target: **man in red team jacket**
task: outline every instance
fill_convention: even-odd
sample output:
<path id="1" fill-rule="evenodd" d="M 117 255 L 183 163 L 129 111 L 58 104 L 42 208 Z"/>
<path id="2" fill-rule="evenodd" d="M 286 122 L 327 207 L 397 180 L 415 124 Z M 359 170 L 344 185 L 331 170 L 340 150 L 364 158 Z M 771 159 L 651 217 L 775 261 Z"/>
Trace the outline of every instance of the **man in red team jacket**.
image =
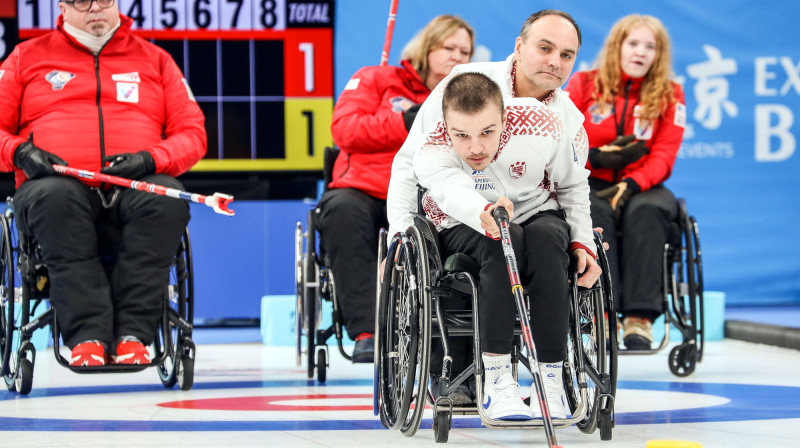
<path id="1" fill-rule="evenodd" d="M 132 20 L 121 14 L 114 0 L 62 0 L 56 30 L 18 45 L 0 68 L 0 169 L 15 172 L 17 190 L 13 198 L 18 230 L 37 241 L 49 273 L 51 300 L 58 311 L 58 322 L 64 344 L 72 349 L 71 366 L 94 366 L 108 363 L 145 364 L 151 361 L 146 346 L 153 342 L 170 265 L 190 216 L 187 203 L 130 189 L 109 188 L 55 175 L 51 164 L 60 164 L 182 189 L 175 177 L 189 170 L 206 152 L 205 120 L 181 72 L 168 53 L 131 33 Z M 98 239 L 98 228 L 117 227 L 121 234 L 113 267 L 107 276 L 100 260 L 107 248 Z"/>

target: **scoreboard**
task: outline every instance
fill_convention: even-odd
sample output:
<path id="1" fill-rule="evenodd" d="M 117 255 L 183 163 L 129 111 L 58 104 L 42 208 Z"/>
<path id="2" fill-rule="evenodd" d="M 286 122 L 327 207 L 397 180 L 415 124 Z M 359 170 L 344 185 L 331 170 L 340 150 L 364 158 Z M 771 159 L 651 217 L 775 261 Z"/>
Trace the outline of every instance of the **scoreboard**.
<path id="1" fill-rule="evenodd" d="M 335 1 L 253 0 L 116 0 L 122 13 L 133 19 L 133 31 L 169 52 L 183 72 L 205 116 L 208 139 L 208 153 L 191 171 L 282 171 L 319 170 L 322 166 L 324 147 L 333 145 L 330 130 L 333 106 L 333 30 Z M 60 12 L 58 0 L 16 0 L 16 20 L 9 20 L 8 7 L 0 7 L 0 60 L 6 57 L 17 41 L 37 36 L 53 29 Z"/>

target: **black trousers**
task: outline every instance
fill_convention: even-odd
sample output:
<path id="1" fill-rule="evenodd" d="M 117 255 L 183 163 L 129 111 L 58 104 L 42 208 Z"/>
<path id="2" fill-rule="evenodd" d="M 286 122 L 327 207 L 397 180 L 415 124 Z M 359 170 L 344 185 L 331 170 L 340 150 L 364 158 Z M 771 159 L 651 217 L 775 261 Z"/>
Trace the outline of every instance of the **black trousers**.
<path id="1" fill-rule="evenodd" d="M 661 184 L 632 197 L 624 207 L 618 223 L 608 200 L 597 198 L 594 194 L 590 195 L 593 225 L 604 228 L 603 238 L 610 246 L 607 255 L 618 309 L 624 314 L 630 314 L 648 317 L 656 317 L 663 313 L 663 271 L 662 261 L 664 246 L 668 240 L 670 224 L 677 219 L 677 202 L 672 192 Z M 590 186 L 593 193 L 615 184 L 590 177 Z"/>
<path id="2" fill-rule="evenodd" d="M 337 301 L 340 307 L 345 328 L 350 338 L 354 339 L 361 333 L 373 333 L 375 328 L 377 259 L 378 236 L 380 228 L 388 226 L 386 211 L 386 201 L 367 195 L 359 190 L 348 188 L 328 190 L 323 195 L 317 207 L 317 224 L 321 237 L 321 244 L 325 253 L 324 263 L 332 270 L 335 279 Z"/>
<path id="3" fill-rule="evenodd" d="M 569 287 L 568 280 L 569 256 L 568 249 L 570 241 L 569 230 L 562 211 L 544 211 L 535 215 L 520 225 L 511 224 L 511 234 L 522 283 L 527 288 L 532 331 L 539 362 L 558 362 L 567 358 L 566 338 L 569 330 Z M 439 235 L 445 256 L 459 252 L 470 256 L 480 263 L 479 286 L 479 310 L 481 346 L 484 352 L 500 354 L 510 353 L 513 341 L 516 308 L 501 242 L 487 237 L 464 225 L 443 230 Z M 452 343 L 452 355 L 454 359 L 461 358 L 460 353 L 468 353 L 471 341 Z M 435 373 L 441 364 L 441 353 L 432 357 L 432 369 Z M 461 363 L 454 362 L 454 371 L 458 372 Z"/>
<path id="4" fill-rule="evenodd" d="M 183 201 L 129 189 L 119 189 L 118 197 L 108 208 L 104 207 L 98 191 L 91 189 L 76 179 L 56 176 L 26 181 L 13 196 L 18 231 L 36 240 L 49 273 L 51 300 L 57 312 L 57 318 L 64 344 L 71 348 L 83 341 L 96 339 L 110 344 L 117 338 L 128 335 L 137 337 L 148 345 L 154 340 L 156 326 L 160 318 L 170 266 L 185 228 L 189 221 L 189 206 Z M 110 250 L 97 235 L 108 233 L 104 226 L 118 228 L 122 234 L 112 250 L 116 260 L 107 272 L 100 257 Z M 181 184 L 174 178 L 164 175 L 150 175 L 141 180 L 182 190 Z M 113 190 L 103 193 L 109 199 Z"/>

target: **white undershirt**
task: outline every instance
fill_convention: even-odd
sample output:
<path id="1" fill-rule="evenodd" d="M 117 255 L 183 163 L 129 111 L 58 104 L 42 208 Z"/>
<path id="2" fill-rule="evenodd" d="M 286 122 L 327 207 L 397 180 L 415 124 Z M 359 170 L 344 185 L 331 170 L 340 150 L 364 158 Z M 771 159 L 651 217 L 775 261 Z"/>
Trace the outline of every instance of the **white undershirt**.
<path id="1" fill-rule="evenodd" d="M 97 55 L 103 47 L 113 35 L 119 27 L 122 21 L 118 20 L 115 26 L 112 27 L 108 32 L 101 36 L 96 36 L 90 33 L 77 28 L 64 21 L 64 30 L 73 37 L 80 43 L 87 47 L 94 55 Z"/>

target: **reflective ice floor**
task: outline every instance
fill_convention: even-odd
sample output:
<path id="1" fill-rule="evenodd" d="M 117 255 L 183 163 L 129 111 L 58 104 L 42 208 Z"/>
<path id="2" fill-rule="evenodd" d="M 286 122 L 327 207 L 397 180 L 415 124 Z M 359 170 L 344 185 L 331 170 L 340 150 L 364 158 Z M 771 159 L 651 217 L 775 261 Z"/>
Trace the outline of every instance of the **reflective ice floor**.
<path id="1" fill-rule="evenodd" d="M 331 349 L 327 383 L 323 386 L 306 378 L 305 368 L 296 366 L 292 347 L 267 347 L 259 343 L 200 344 L 197 348 L 195 386 L 190 392 L 163 389 L 154 368 L 132 374 L 76 374 L 58 365 L 49 350 L 38 353 L 32 393 L 25 397 L 0 390 L 0 434 L 2 447 L 32 446 L 129 447 L 135 446 L 304 447 L 398 447 L 435 445 L 428 414 L 419 433 L 410 438 L 383 428 L 372 412 L 372 365 L 352 365 Z M 619 389 L 616 402 L 616 423 L 611 441 L 601 442 L 598 432 L 587 436 L 574 427 L 556 431 L 559 444 L 565 447 L 645 447 L 649 440 L 682 440 L 700 443 L 703 447 L 800 447 L 800 351 L 729 340 L 707 343 L 705 356 L 694 374 L 684 379 L 673 376 L 667 366 L 667 350 L 652 356 L 620 357 Z M 447 447 L 546 446 L 544 430 L 492 430 L 482 427 L 477 417 L 455 418 Z"/>

